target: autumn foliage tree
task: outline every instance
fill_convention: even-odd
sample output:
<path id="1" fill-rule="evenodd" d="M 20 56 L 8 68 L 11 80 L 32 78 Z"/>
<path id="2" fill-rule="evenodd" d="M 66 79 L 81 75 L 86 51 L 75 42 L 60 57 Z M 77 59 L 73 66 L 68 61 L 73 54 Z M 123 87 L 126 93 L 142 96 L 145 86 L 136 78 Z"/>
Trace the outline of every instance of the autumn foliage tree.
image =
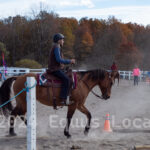
<path id="1" fill-rule="evenodd" d="M 77 30 L 76 35 L 75 48 L 74 46 L 75 50 L 75 55 L 77 60 L 78 59 L 80 61 L 85 60 L 85 58 L 89 56 L 92 52 L 94 43 L 93 37 L 91 33 L 88 25 L 81 20 L 80 24 Z M 85 19 L 84 22 L 86 21 Z"/>
<path id="2" fill-rule="evenodd" d="M 71 58 L 75 57 L 74 55 L 74 51 L 75 37 L 75 33 L 78 26 L 78 23 L 76 19 L 72 18 L 68 19 L 69 18 L 61 18 L 60 21 L 60 31 L 63 35 L 64 33 L 65 39 L 65 41 L 63 49 L 64 57 Z"/>
<path id="3" fill-rule="evenodd" d="M 47 67 L 49 51 L 50 51 L 53 44 L 52 38 L 54 34 L 59 32 L 65 35 L 65 42 L 63 48 L 63 52 L 66 59 L 75 58 L 77 62 L 76 67 L 84 67 L 92 69 L 95 68 L 102 68 L 109 69 L 113 61 L 117 61 L 120 69 L 127 70 L 131 69 L 135 63 L 138 64 L 141 70 L 149 70 L 150 66 L 150 26 L 144 26 L 136 24 L 130 23 L 123 23 L 119 20 L 112 16 L 105 20 L 101 19 L 85 18 L 87 17 L 82 18 L 78 21 L 77 19 L 73 18 L 69 18 L 59 17 L 57 13 L 52 12 L 48 12 L 45 10 L 40 10 L 38 14 L 34 14 L 33 17 L 28 16 L 28 17 L 19 15 L 12 17 L 5 18 L 0 20 L 0 41 L 5 48 L 10 55 L 5 54 L 5 59 L 7 59 L 7 66 L 16 66 L 16 62 L 23 60 L 33 60 L 40 64 L 42 68 L 43 67 Z"/>
<path id="4" fill-rule="evenodd" d="M 118 49 L 118 54 L 116 55 L 116 59 L 120 69 L 127 70 L 132 70 L 136 64 L 137 66 L 138 64 L 138 67 L 141 62 L 142 56 L 141 54 L 134 44 L 135 43 L 129 42 L 125 43 L 122 43 L 120 46 L 119 51 Z M 123 67 L 122 65 L 123 63 Z"/>

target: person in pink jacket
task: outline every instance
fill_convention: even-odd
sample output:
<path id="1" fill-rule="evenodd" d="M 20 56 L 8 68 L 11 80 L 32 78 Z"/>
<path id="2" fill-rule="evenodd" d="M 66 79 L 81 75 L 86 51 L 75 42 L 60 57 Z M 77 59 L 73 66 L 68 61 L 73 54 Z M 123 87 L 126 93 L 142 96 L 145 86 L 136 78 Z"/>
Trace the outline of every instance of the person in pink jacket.
<path id="1" fill-rule="evenodd" d="M 134 81 L 134 85 L 138 85 L 138 78 L 140 75 L 140 70 L 136 65 L 135 68 L 133 70 Z"/>

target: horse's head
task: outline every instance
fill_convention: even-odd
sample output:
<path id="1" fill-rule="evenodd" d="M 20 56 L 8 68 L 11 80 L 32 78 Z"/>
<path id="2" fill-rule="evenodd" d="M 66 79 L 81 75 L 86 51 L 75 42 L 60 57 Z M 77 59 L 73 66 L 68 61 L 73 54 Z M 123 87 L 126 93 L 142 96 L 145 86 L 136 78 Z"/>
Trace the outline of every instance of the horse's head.
<path id="1" fill-rule="evenodd" d="M 98 97 L 106 100 L 110 98 L 111 93 L 111 89 L 114 81 L 114 75 L 110 76 L 112 75 L 108 72 L 104 70 L 100 69 L 95 69 L 97 70 L 86 71 L 88 72 L 83 72 L 81 73 L 80 71 L 80 77 L 81 75 L 80 79 L 81 77 L 82 81 L 84 81 L 83 83 L 87 86 L 89 90 L 93 90 L 91 89 L 96 85 L 98 85 L 101 91 L 102 95 L 102 96 L 97 95 L 96 93 L 92 91 L 93 94 Z M 82 78 L 84 78 L 86 79 L 82 79 Z"/>
<path id="2" fill-rule="evenodd" d="M 102 93 L 102 98 L 106 100 L 110 98 L 111 93 L 111 89 L 114 81 L 113 78 L 115 77 L 111 76 L 107 71 L 104 76 L 103 80 L 100 80 L 98 85 L 99 85 L 100 88 Z"/>

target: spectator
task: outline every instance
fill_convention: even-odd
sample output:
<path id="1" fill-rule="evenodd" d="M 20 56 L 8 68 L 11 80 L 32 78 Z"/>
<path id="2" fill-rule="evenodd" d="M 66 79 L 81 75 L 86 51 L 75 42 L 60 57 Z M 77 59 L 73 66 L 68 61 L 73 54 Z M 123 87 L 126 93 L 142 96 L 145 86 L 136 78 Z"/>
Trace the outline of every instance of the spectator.
<path id="1" fill-rule="evenodd" d="M 139 79 L 138 78 L 140 74 L 140 70 L 137 66 L 137 64 L 133 70 L 134 82 L 134 86 L 137 85 L 138 85 L 138 81 Z"/>

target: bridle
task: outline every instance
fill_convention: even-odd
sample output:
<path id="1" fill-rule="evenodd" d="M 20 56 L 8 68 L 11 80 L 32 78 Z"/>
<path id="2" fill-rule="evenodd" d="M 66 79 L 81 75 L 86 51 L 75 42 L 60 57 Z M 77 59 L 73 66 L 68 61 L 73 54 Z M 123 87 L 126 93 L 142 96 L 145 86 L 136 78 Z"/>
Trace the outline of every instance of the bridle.
<path id="1" fill-rule="evenodd" d="M 83 80 L 82 79 L 83 82 L 92 93 L 92 94 L 101 99 L 105 99 L 103 97 L 97 94 L 92 90 L 90 88 L 88 84 Z"/>

